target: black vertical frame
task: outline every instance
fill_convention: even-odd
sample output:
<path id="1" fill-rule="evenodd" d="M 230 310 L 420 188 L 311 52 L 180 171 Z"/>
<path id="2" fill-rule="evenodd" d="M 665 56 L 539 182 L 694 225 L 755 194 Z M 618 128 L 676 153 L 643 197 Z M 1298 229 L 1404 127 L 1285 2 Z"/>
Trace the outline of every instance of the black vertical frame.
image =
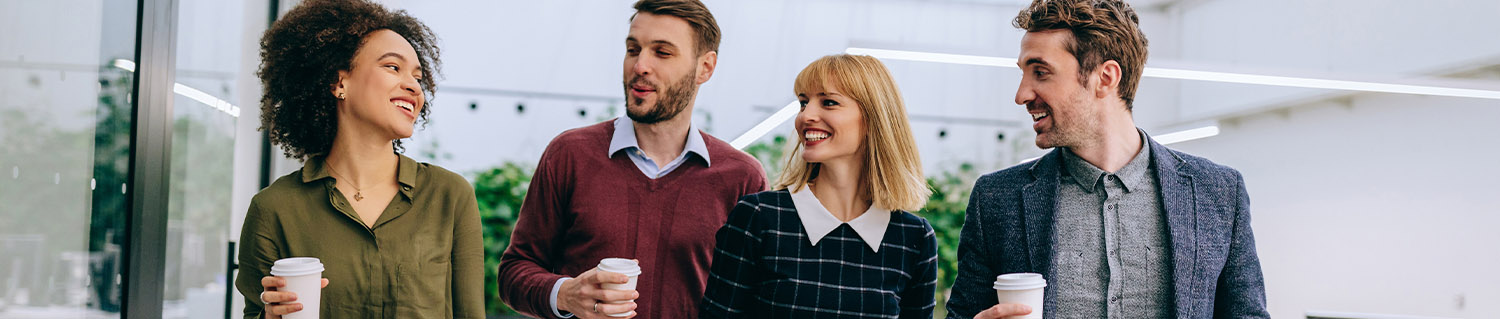
<path id="1" fill-rule="evenodd" d="M 130 172 L 127 202 L 129 213 L 126 219 L 126 231 L 122 275 L 122 318 L 162 318 L 166 261 L 165 257 L 171 160 L 170 155 L 173 118 L 173 95 L 178 0 L 138 0 L 137 22 L 135 87 L 132 94 L 134 105 L 131 135 Z"/>
<path id="2" fill-rule="evenodd" d="M 259 188 L 264 189 L 270 185 L 272 174 L 272 162 L 273 158 L 272 147 L 268 130 L 262 130 L 261 140 Z M 268 0 L 269 6 L 267 25 L 268 30 L 275 22 L 280 14 L 280 0 Z"/>

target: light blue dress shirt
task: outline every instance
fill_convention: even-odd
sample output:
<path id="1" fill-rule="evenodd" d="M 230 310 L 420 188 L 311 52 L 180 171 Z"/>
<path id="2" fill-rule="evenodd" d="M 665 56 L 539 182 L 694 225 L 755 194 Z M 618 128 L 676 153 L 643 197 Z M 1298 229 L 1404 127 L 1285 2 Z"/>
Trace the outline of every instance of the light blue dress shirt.
<path id="1" fill-rule="evenodd" d="M 639 146 L 632 120 L 627 117 L 620 117 L 615 120 L 615 129 L 608 150 L 608 156 L 612 157 L 623 151 L 641 171 L 645 175 L 653 180 L 670 173 L 687 161 L 689 154 L 694 154 L 703 159 L 706 165 L 712 165 L 706 145 L 696 124 L 691 124 L 683 152 L 664 166 L 658 166 L 657 161 L 647 156 Z"/>

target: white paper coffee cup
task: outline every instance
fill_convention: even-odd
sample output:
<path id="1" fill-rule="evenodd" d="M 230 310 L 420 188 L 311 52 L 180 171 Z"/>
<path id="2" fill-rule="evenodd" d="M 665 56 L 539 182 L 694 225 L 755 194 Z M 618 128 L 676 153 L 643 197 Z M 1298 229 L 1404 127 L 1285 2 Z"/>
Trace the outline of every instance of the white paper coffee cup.
<path id="1" fill-rule="evenodd" d="M 637 286 L 638 277 L 642 272 L 637 262 L 633 260 L 621 258 L 605 258 L 598 264 L 597 269 L 604 271 L 623 274 L 628 276 L 628 282 L 623 284 L 601 284 L 602 289 L 621 290 L 635 290 Z M 634 310 L 629 312 L 614 314 L 606 314 L 612 317 L 626 317 L 634 314 Z M 617 303 L 626 303 L 622 301 Z"/>
<path id="2" fill-rule="evenodd" d="M 277 290 L 296 293 L 297 298 L 296 303 L 300 303 L 304 306 L 302 310 L 284 315 L 282 319 L 319 319 L 320 299 L 322 274 L 324 267 L 318 258 L 307 257 L 284 258 L 275 261 L 270 271 L 271 275 L 285 279 L 287 283 L 285 287 L 281 287 Z"/>
<path id="3" fill-rule="evenodd" d="M 1013 273 L 999 275 L 993 286 L 997 293 L 999 304 L 1025 304 L 1033 310 L 1030 314 L 1013 318 L 1032 319 L 1043 319 L 1043 311 L 1046 281 L 1041 274 L 1033 273 Z"/>

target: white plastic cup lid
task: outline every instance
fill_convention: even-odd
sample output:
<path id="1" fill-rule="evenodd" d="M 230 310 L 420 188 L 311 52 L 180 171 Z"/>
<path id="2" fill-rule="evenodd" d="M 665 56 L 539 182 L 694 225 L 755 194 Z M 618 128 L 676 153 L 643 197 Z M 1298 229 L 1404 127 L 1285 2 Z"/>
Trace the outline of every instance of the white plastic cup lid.
<path id="1" fill-rule="evenodd" d="M 637 262 L 629 259 L 619 258 L 604 258 L 598 265 L 599 270 L 623 274 L 627 276 L 639 276 L 642 272 Z"/>
<path id="2" fill-rule="evenodd" d="M 286 258 L 275 261 L 271 269 L 271 275 L 279 277 L 290 277 L 321 273 L 325 268 L 318 258 L 310 257 L 294 257 L 292 258 Z"/>
<path id="3" fill-rule="evenodd" d="M 1046 281 L 1041 274 L 1033 273 L 1012 273 L 999 275 L 994 283 L 993 288 L 997 290 L 1024 290 L 1046 287 Z"/>

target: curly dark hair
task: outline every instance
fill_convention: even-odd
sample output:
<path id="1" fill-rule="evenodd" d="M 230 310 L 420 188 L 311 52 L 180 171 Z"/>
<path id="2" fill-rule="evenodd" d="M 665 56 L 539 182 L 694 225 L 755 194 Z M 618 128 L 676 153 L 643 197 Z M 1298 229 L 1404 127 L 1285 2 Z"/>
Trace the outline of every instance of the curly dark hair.
<path id="1" fill-rule="evenodd" d="M 261 40 L 260 56 L 262 61 L 258 74 L 264 88 L 261 100 L 261 129 L 268 133 L 270 142 L 280 146 L 287 157 L 303 160 L 329 151 L 337 131 L 337 100 L 329 91 L 338 80 L 338 71 L 352 69 L 355 53 L 364 43 L 367 35 L 380 30 L 390 30 L 404 37 L 416 51 L 423 76 L 419 81 L 427 97 L 429 107 L 422 107 L 418 115 L 419 122 L 425 124 L 436 88 L 434 78 L 440 68 L 438 38 L 428 27 L 402 10 L 392 11 L 379 4 L 366 0 L 305 0 L 289 11 L 266 31 Z M 399 151 L 404 150 L 399 139 L 393 145 Z"/>

